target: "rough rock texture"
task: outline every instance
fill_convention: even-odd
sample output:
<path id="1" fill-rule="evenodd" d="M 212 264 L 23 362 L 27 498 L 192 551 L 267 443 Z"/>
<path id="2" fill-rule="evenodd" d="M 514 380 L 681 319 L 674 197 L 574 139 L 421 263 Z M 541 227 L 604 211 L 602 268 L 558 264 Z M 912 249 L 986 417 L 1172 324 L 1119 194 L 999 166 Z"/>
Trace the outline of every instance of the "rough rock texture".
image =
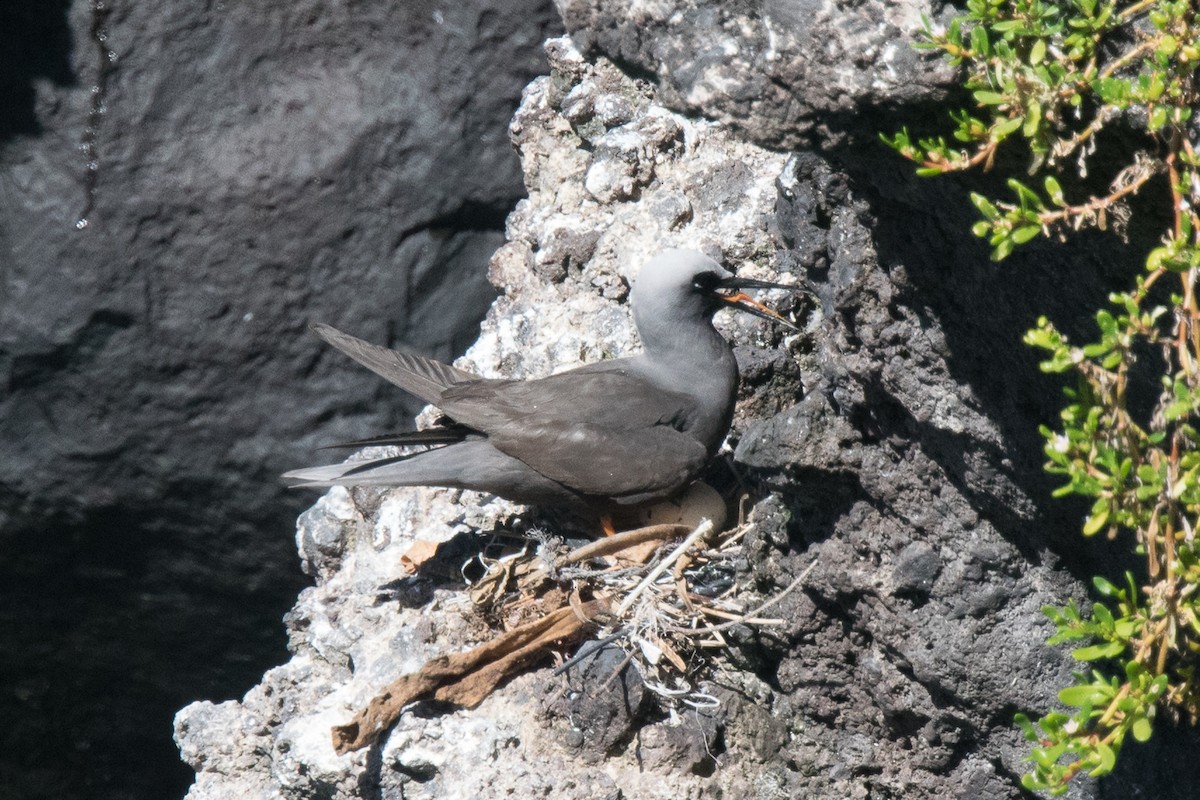
<path id="1" fill-rule="evenodd" d="M 301 519 L 297 540 L 318 585 L 304 593 L 288 620 L 293 658 L 238 702 L 192 704 L 176 716 L 176 739 L 198 776 L 189 800 L 237 796 L 435 798 L 520 796 L 642 798 L 1018 798 L 1023 744 L 1010 723 L 1014 711 L 1047 708 L 1073 663 L 1063 651 L 1046 648 L 1041 606 L 1085 594 L 1055 551 L 1075 537 L 1071 508 L 1048 503 L 1033 421 L 1051 418 L 1058 400 L 1018 337 L 1038 312 L 1073 322 L 1061 285 L 1115 272 L 1120 248 L 1105 248 L 1035 271 L 1039 250 L 998 270 L 965 234 L 968 216 L 961 186 L 919 184 L 883 152 L 854 149 L 868 131 L 828 139 L 828 150 L 787 155 L 748 143 L 726 124 L 668 111 L 663 101 L 691 111 L 661 53 L 686 20 L 717 5 L 611 3 L 576 38 L 596 46 L 623 31 L 647 47 L 666 86 L 662 91 L 563 39 L 548 43 L 552 74 L 531 84 L 511 129 L 522 155 L 530 195 L 509 218 L 508 243 L 492 258 L 491 278 L 503 291 L 463 364 L 486 374 L 527 377 L 626 351 L 634 344 L 623 299 L 636 268 L 659 247 L 703 248 L 750 274 L 806 278 L 818 288 L 815 309 L 796 305 L 806 332 L 783 339 L 759 321 L 723 320 L 743 367 L 744 396 L 731 440 L 737 470 L 762 488 L 740 578 L 749 589 L 770 596 L 815 562 L 805 588 L 782 603 L 783 628 L 733 628 L 731 661 L 704 686 L 722 705 L 703 713 L 660 705 L 629 675 L 602 687 L 619 655 L 604 650 L 579 672 L 554 678 L 547 669 L 515 679 L 471 712 L 417 704 L 379 745 L 336 758 L 328 733 L 391 680 L 436 654 L 466 648 L 488 634 L 464 595 L 458 571 L 476 531 L 527 530 L 533 520 L 504 502 L 439 490 L 332 491 Z M 1097 786 L 1082 778 L 1072 797 L 1174 796 L 1175 782 L 1127 771 Z M 823 4 L 840 14 L 809 35 L 811 41 L 836 39 L 848 18 L 883 19 L 886 3 Z M 414 538 L 455 543 L 416 578 L 403 575 L 398 557 Z M 818 114 L 828 97 L 872 82 L 850 79 L 794 88 Z M 896 85 L 932 85 L 929 72 L 897 76 Z M 701 110 L 723 119 L 724 96 Z M 569 25 L 579 26 L 578 5 L 563 8 Z M 654 20 L 672 23 L 657 36 Z"/>
<path id="2" fill-rule="evenodd" d="M 446 357 L 462 352 L 496 293 L 485 279 L 488 257 L 503 240 L 503 218 L 523 193 L 519 165 L 504 131 L 526 82 L 545 70 L 541 42 L 560 25 L 547 0 L 376 3 L 330 0 L 290 2 L 39 2 L 0 8 L 0 380 L 0 672 L 5 678 L 0 784 L 32 796 L 163 796 L 187 784 L 169 739 L 169 716 L 186 698 L 240 694 L 283 651 L 278 619 L 302 584 L 287 528 L 312 496 L 285 491 L 277 475 L 313 459 L 315 445 L 407 424 L 416 407 L 321 346 L 305 329 L 315 319 Z"/>
<path id="3" fill-rule="evenodd" d="M 556 0 L 565 24 L 583 48 L 601 51 L 619 63 L 653 76 L 659 83 L 661 103 L 722 121 L 765 146 L 783 148 L 831 144 L 862 128 L 863 116 L 875 110 L 930 102 L 953 73 L 936 61 L 923 60 L 910 46 L 923 14 L 933 16 L 932 4 L 924 0 L 845 2 L 829 0 Z"/>

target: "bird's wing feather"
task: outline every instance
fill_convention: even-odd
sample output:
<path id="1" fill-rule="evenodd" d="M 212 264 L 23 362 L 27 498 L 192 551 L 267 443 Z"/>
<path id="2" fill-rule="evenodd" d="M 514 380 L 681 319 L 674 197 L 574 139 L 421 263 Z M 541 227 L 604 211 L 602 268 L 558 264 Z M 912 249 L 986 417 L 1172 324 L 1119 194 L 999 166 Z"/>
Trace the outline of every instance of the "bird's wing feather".
<path id="1" fill-rule="evenodd" d="M 651 495 L 670 492 L 685 485 L 695 478 L 708 461 L 708 453 L 698 441 L 667 426 L 658 426 L 639 432 L 634 439 L 625 433 L 585 423 L 557 426 L 521 427 L 495 434 L 488 440 L 499 450 L 527 464 L 539 473 L 581 494 L 616 499 L 632 495 Z"/>
<path id="2" fill-rule="evenodd" d="M 602 362 L 538 380 L 524 381 L 488 380 L 440 362 L 374 345 L 325 325 L 316 325 L 313 330 L 325 341 L 394 384 L 442 410 L 456 425 L 484 433 L 497 450 L 521 461 L 540 474 L 581 494 L 615 498 L 672 491 L 693 479 L 708 461 L 711 443 L 702 442 L 686 432 L 685 422 L 696 410 L 689 396 L 667 390 L 616 362 Z"/>
<path id="3" fill-rule="evenodd" d="M 686 432 L 686 422 L 695 405 L 686 395 L 663 389 L 609 361 L 534 381 L 490 381 L 453 386 L 444 393 L 439 407 L 456 421 L 486 433 L 490 442 L 501 451 L 524 462 L 538 472 L 582 494 L 610 497 L 672 490 L 690 481 L 703 467 L 710 455 L 707 445 Z"/>
<path id="4" fill-rule="evenodd" d="M 311 328 L 322 339 L 387 380 L 428 403 L 439 406 L 442 393 L 449 387 L 465 382 L 480 381 L 480 377 L 469 372 L 431 359 L 386 348 L 369 343 L 324 324 L 316 324 Z"/>

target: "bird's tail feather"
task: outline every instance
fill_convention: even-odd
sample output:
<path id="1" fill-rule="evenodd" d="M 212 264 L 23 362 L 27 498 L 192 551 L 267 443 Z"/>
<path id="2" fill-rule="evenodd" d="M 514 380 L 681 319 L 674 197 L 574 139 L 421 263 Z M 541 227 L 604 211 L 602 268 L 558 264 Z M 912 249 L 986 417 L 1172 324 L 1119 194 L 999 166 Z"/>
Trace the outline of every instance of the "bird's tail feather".
<path id="1" fill-rule="evenodd" d="M 457 488 L 472 488 L 479 479 L 479 469 L 483 468 L 485 476 L 490 463 L 497 460 L 508 462 L 513 461 L 482 441 L 468 441 L 460 444 L 369 460 L 348 461 L 340 464 L 301 469 L 286 473 L 282 476 L 292 488 L 341 486 L 439 486 Z"/>
<path id="2" fill-rule="evenodd" d="M 426 402 L 436 406 L 443 391 L 450 386 L 467 381 L 480 380 L 479 376 L 458 368 L 428 358 L 375 345 L 324 324 L 313 324 L 312 331 L 328 343 L 389 381 Z"/>
<path id="3" fill-rule="evenodd" d="M 540 474 L 522 462 L 503 453 L 483 439 L 468 439 L 463 442 L 413 453 L 366 461 L 354 461 L 293 471 L 282 476 L 294 487 L 365 486 L 433 486 L 468 489 L 496 494 L 519 502 L 544 503 L 574 507 L 583 503 L 579 496 L 562 485 Z"/>
<path id="4" fill-rule="evenodd" d="M 282 477 L 289 482 L 289 488 L 345 486 L 385 485 L 389 486 L 422 485 L 423 479 L 420 472 L 405 476 L 407 471 L 398 467 L 403 463 L 424 453 L 405 454 L 369 460 L 349 461 L 337 464 L 300 469 L 284 473 Z"/>

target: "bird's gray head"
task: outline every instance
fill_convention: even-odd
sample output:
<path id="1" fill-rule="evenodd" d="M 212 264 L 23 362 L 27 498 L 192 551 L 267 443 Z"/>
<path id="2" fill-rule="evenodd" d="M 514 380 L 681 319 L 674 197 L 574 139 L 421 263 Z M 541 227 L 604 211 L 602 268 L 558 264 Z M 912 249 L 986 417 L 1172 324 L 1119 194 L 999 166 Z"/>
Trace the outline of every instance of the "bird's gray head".
<path id="1" fill-rule="evenodd" d="M 685 318 L 690 319 L 711 316 L 721 305 L 715 293 L 721 282 L 735 277 L 714 260 L 697 251 L 674 249 L 661 252 L 643 266 L 632 288 L 630 302 L 639 329 L 654 319 L 669 321 Z"/>
<path id="2" fill-rule="evenodd" d="M 696 251 L 674 249 L 661 252 L 643 266 L 632 288 L 630 300 L 636 324 L 644 339 L 646 332 L 662 326 L 682 326 L 685 330 L 688 323 L 708 319 L 720 308 L 730 306 L 796 328 L 789 321 L 737 290 L 741 288 L 781 288 L 795 291 L 797 287 L 738 277 L 704 254 Z"/>

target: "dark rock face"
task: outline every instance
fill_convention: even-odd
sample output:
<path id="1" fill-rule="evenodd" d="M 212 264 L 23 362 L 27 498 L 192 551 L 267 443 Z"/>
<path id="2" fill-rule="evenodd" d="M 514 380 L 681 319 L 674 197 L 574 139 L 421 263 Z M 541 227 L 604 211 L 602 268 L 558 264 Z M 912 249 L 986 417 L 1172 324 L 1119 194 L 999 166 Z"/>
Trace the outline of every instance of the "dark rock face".
<path id="1" fill-rule="evenodd" d="M 822 157 L 793 157 L 782 176 L 775 224 L 789 260 L 817 285 L 823 321 L 815 333 L 801 403 L 746 428 L 735 455 L 778 492 L 778 511 L 764 516 L 749 557 L 753 579 L 781 589 L 804 564 L 817 563 L 804 592 L 784 601 L 780 616 L 791 621 L 786 630 L 765 632 L 755 645 L 768 653 L 758 673 L 779 690 L 774 709 L 793 734 L 770 770 L 786 795 L 826 797 L 881 794 L 910 797 L 1019 797 L 1019 736 L 1009 724 L 1013 711 L 1049 703 L 1070 667 L 1068 659 L 1041 644 L 1047 632 L 1039 607 L 1079 593 L 1071 575 L 1046 568 L 1054 560 L 1030 532 L 1048 523 L 1039 513 L 1037 483 L 1014 469 L 1015 442 L 986 408 L 1008 409 L 1004 398 L 977 399 L 978 384 L 956 373 L 948 361 L 962 337 L 934 299 L 916 290 L 910 276 L 925 259 L 908 251 L 884 256 L 868 191 Z M 1038 395 L 1036 370 L 1009 373 L 1012 393 Z M 893 205 L 888 212 L 917 218 L 931 209 Z M 728 734 L 732 751 L 744 734 L 734 721 Z M 998 358 L 1020 347 L 1015 341 L 995 344 Z"/>
<path id="2" fill-rule="evenodd" d="M 545 0 L 465 3 L 95 3 L 8 4 L 0 13 L 0 330 L 0 589 L 7 720 L 0 781 L 27 796 L 159 796 L 180 792 L 186 769 L 156 777 L 156 764 L 173 766 L 170 712 L 187 698 L 239 694 L 283 648 L 277 619 L 302 583 L 291 542 L 291 521 L 312 496 L 283 490 L 278 473 L 320 458 L 314 446 L 407 425 L 415 405 L 321 347 L 305 328 L 315 320 L 447 358 L 463 350 L 495 295 L 486 278 L 486 261 L 503 239 L 503 218 L 523 193 L 520 171 L 505 129 L 525 83 L 545 68 L 540 44 L 559 24 Z"/>

